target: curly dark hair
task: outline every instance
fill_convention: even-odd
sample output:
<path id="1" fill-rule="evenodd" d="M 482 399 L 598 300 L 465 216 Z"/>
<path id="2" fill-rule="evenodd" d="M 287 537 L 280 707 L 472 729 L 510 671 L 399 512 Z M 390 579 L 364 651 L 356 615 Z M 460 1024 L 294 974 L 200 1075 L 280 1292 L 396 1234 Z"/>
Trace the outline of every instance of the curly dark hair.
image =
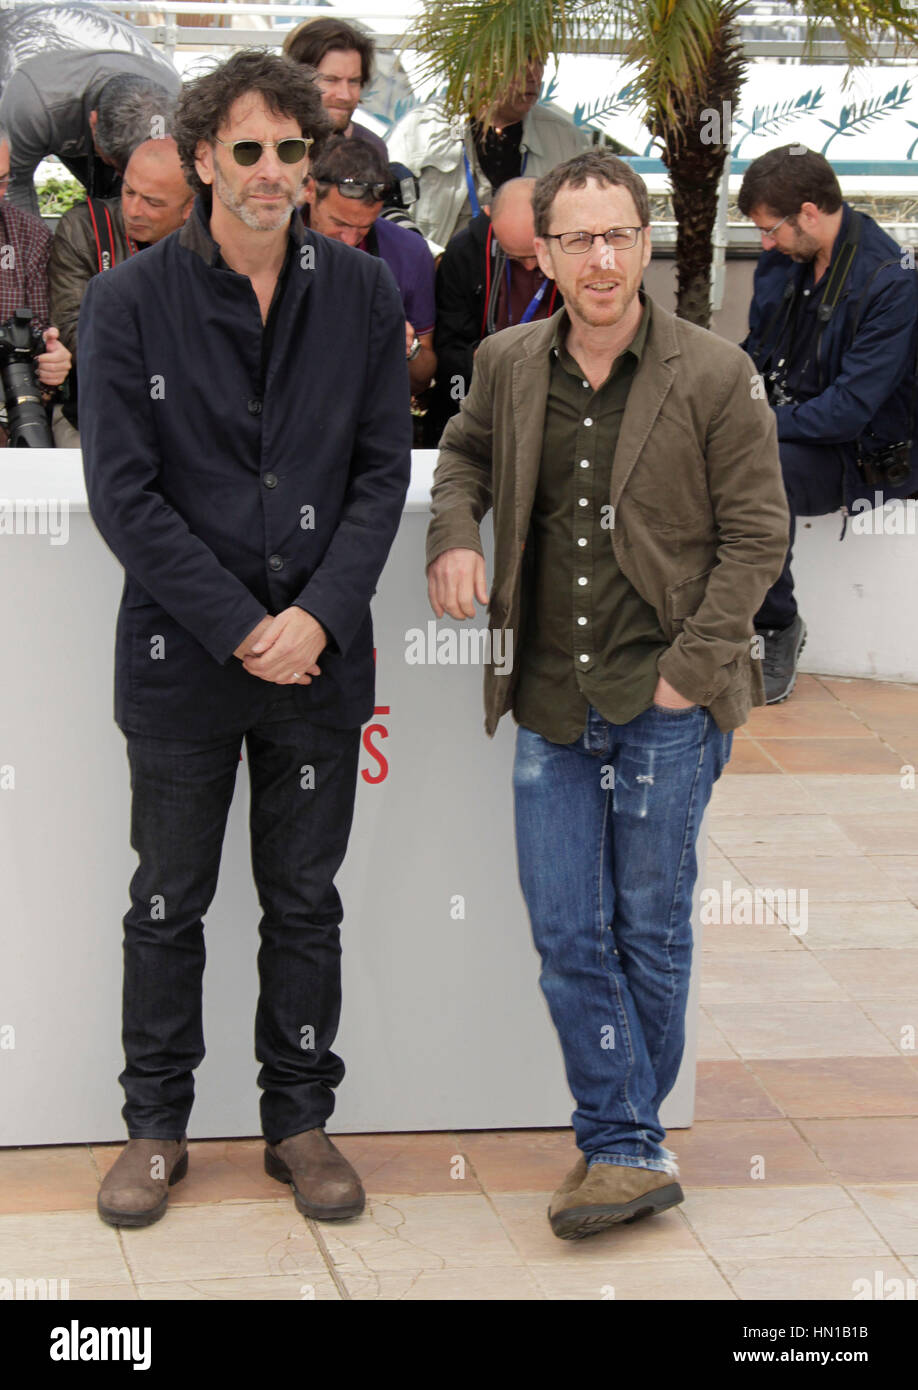
<path id="1" fill-rule="evenodd" d="M 211 71 L 187 83 L 182 90 L 172 121 L 172 129 L 186 178 L 197 194 L 205 188 L 195 168 L 195 151 L 200 140 L 213 144 L 233 105 L 239 98 L 251 92 L 259 92 L 271 113 L 292 117 L 298 123 L 303 136 L 312 136 L 311 156 L 318 152 L 332 131 L 332 125 L 324 110 L 319 92 L 313 80 L 315 70 L 265 50 L 247 49 L 237 53 Z"/>
<path id="2" fill-rule="evenodd" d="M 556 166 L 537 181 L 533 194 L 533 211 L 536 236 L 544 237 L 548 231 L 552 205 L 557 194 L 565 185 L 577 189 L 585 187 L 589 178 L 604 186 L 622 186 L 631 194 L 641 226 L 650 226 L 650 206 L 646 184 L 630 165 L 607 150 L 593 149 L 579 154 Z"/>

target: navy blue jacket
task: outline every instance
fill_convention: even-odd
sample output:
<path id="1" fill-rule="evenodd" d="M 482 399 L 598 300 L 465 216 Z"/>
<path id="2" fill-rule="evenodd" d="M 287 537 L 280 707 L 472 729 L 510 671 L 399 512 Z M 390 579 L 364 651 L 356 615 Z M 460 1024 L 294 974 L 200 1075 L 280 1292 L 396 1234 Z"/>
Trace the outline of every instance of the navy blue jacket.
<path id="1" fill-rule="evenodd" d="M 841 445 L 845 460 L 845 500 L 849 506 L 854 497 L 874 495 L 856 468 L 856 441 L 868 452 L 908 437 L 918 331 L 918 272 L 902 265 L 902 249 L 872 218 L 862 213 L 859 244 L 837 306 L 822 336 L 819 393 L 799 403 L 778 406 L 775 410 L 779 440 Z M 759 366 L 771 343 L 769 328 L 790 279 L 799 284 L 811 273 L 811 265 L 792 262 L 788 256 L 775 249 L 763 252 L 756 266 L 748 336 L 742 345 Z M 918 478 L 918 444 L 913 423 L 912 467 L 909 479 L 899 487 L 886 489 L 886 496 L 904 496 L 915 489 Z M 843 215 L 826 281 L 845 241 L 853 209 L 843 202 Z"/>
<path id="2" fill-rule="evenodd" d="M 198 197 L 185 227 L 89 283 L 80 314 L 78 358 L 82 449 L 90 509 L 98 529 L 127 572 L 115 636 L 115 719 L 124 731 L 193 738 L 232 733 L 252 725 L 282 688 L 295 713 L 329 727 L 356 727 L 371 716 L 374 703 L 373 637 L 369 605 L 400 520 L 410 474 L 411 424 L 402 303 L 386 264 L 307 229 L 292 216 L 287 270 L 279 291 L 271 351 L 262 381 L 263 323 L 249 277 L 227 269 L 209 232 L 209 199 Z M 323 624 L 330 641 L 317 660 L 322 673 L 307 686 L 278 686 L 247 673 L 233 651 L 262 619 L 297 604 Z"/>

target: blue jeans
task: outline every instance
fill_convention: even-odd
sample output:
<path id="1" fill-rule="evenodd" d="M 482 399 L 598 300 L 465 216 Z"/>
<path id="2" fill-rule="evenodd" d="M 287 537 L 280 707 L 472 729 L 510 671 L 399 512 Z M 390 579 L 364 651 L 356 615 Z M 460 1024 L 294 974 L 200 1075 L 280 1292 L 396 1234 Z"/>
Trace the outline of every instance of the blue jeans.
<path id="1" fill-rule="evenodd" d="M 654 705 L 625 725 L 612 725 L 590 707 L 584 733 L 570 745 L 554 744 L 524 727 L 518 728 L 514 774 L 516 833 L 520 880 L 542 966 L 539 980 L 561 1043 L 568 1083 L 577 1105 L 572 1117 L 578 1147 L 588 1161 L 674 1172 L 674 1157 L 664 1145 L 658 1109 L 675 1082 L 684 1049 L 684 1022 L 692 955 L 691 909 L 697 870 L 695 841 L 712 788 L 730 755 L 733 734 L 722 734 L 707 709 L 697 706 L 670 712 Z"/>
<path id="2" fill-rule="evenodd" d="M 340 1016 L 341 902 L 333 882 L 344 855 L 353 818 L 361 730 L 320 727 L 290 713 L 290 701 L 281 691 L 270 714 L 257 725 L 230 737 L 204 742 L 126 734 L 132 789 L 131 843 L 141 859 L 130 886 L 132 905 L 124 919 L 123 1037 L 126 1065 L 119 1079 L 127 1097 L 122 1112 L 130 1137 L 179 1138 L 186 1131 L 194 1094 L 193 1072 L 203 1058 L 202 987 L 205 953 L 203 920 L 216 888 L 224 834 L 244 737 L 249 766 L 252 868 L 262 911 L 258 963 L 260 990 L 254 1028 L 263 1133 L 269 1143 L 324 1124 L 334 1109 L 334 1090 L 344 1075 L 344 1063 L 331 1049 Z"/>

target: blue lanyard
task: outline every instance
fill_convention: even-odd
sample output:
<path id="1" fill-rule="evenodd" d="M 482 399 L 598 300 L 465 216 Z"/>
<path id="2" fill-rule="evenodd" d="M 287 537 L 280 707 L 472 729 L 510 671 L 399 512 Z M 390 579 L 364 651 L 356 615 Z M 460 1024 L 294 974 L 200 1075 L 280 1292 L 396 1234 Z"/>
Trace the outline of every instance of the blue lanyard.
<path id="1" fill-rule="evenodd" d="M 475 187 L 467 154 L 463 147 L 463 157 L 465 169 L 465 174 L 469 200 L 472 210 L 473 216 L 478 216 L 481 210 Z"/>
<path id="2" fill-rule="evenodd" d="M 478 216 L 481 210 L 466 150 L 463 146 L 463 158 L 468 196 L 473 216 Z M 529 153 L 528 148 L 524 153 L 521 165 L 520 178 L 524 175 Z"/>
<path id="3" fill-rule="evenodd" d="M 543 297 L 548 283 L 547 278 L 543 278 L 542 283 L 529 302 L 520 319 L 520 325 L 529 322 L 534 316 Z M 510 293 L 511 271 L 510 262 L 508 258 L 505 268 L 507 299 L 507 306 L 508 324 L 512 325 L 512 317 Z"/>

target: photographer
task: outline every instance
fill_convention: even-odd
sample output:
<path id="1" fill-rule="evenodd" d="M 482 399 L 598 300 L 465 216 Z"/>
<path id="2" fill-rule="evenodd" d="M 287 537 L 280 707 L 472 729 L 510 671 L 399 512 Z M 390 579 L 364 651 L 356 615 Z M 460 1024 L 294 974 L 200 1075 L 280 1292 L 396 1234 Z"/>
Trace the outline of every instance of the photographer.
<path id="1" fill-rule="evenodd" d="M 843 199 L 835 173 L 824 157 L 797 144 L 772 150 L 750 164 L 739 192 L 739 209 L 761 231 L 763 251 L 757 266 L 745 349 L 755 362 L 776 417 L 782 470 L 791 514 L 790 544 L 782 574 L 766 597 L 754 623 L 764 642 L 764 671 L 767 703 L 779 703 L 791 693 L 807 629 L 797 610 L 790 566 L 796 515 L 823 515 L 839 509 L 847 516 L 856 498 L 875 504 L 911 494 L 918 480 L 916 433 L 916 348 L 918 341 L 918 280 L 911 257 L 867 215 L 855 211 Z"/>
<path id="2" fill-rule="evenodd" d="M 34 358 L 36 377 L 44 390 L 41 395 L 44 402 L 48 404 L 70 370 L 71 354 L 59 339 L 58 328 L 49 326 L 48 295 L 48 269 L 51 235 L 40 219 L 7 203 L 6 194 L 10 179 L 10 143 L 8 134 L 0 128 L 0 325 L 6 325 L 19 309 L 27 308 L 32 311 L 32 329 L 35 334 L 42 333 L 46 350 Z M 0 426 L 0 447 L 7 444 L 6 430 Z"/>

